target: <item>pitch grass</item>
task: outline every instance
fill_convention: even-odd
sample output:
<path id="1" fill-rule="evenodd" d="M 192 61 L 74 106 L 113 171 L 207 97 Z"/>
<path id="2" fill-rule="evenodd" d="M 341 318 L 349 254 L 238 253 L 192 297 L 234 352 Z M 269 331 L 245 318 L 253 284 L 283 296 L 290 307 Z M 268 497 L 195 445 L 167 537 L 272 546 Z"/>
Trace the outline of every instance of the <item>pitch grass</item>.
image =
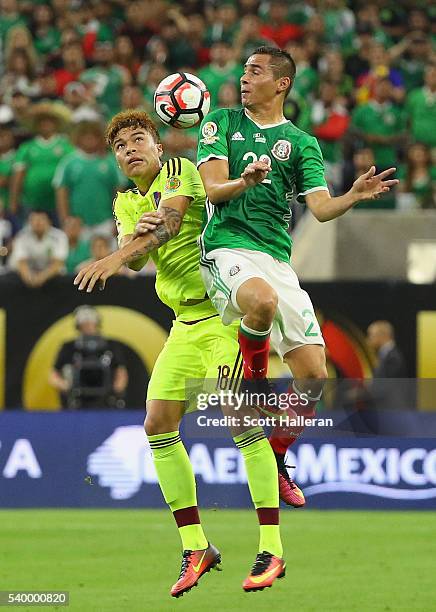
<path id="1" fill-rule="evenodd" d="M 251 566 L 257 549 L 257 528 L 255 512 L 222 510 L 201 512 L 208 537 L 222 550 L 223 572 L 212 571 L 202 578 L 198 587 L 177 600 L 169 597 L 168 590 L 177 577 L 180 565 L 179 537 L 168 511 L 94 510 L 0 510 L 0 589 L 70 590 L 70 606 L 56 609 L 86 612 L 228 611 L 309 612 L 340 611 L 353 612 L 416 610 L 429 612 L 436 609 L 436 513 L 388 512 L 330 512 L 285 510 L 281 513 L 288 575 L 263 592 L 245 594 L 241 588 L 241 582 Z M 20 610 L 36 610 L 21 606 Z"/>

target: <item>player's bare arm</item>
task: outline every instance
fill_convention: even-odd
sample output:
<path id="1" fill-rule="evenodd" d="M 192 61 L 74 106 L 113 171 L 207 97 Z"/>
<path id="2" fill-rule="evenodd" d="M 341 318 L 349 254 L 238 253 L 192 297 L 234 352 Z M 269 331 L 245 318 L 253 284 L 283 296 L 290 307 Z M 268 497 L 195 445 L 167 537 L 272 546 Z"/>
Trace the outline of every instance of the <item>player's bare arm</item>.
<path id="1" fill-rule="evenodd" d="M 83 268 L 74 280 L 74 284 L 81 290 L 92 291 L 97 282 L 102 290 L 107 279 L 116 274 L 123 265 L 132 262 L 158 248 L 167 242 L 179 233 L 182 221 L 191 199 L 183 196 L 167 199 L 164 204 L 159 207 L 159 211 L 162 215 L 162 222 L 153 230 L 149 231 L 144 235 L 133 234 L 131 239 L 117 251 L 106 257 Z"/>
<path id="2" fill-rule="evenodd" d="M 390 191 L 391 188 L 400 182 L 396 179 L 388 179 L 396 170 L 396 168 L 390 168 L 376 175 L 376 170 L 373 165 L 367 172 L 356 179 L 351 189 L 344 195 L 335 197 L 331 197 L 327 191 L 323 190 L 314 192 L 306 195 L 306 203 L 315 217 L 321 222 L 325 222 L 341 216 L 361 201 L 378 199 L 384 193 Z"/>
<path id="3" fill-rule="evenodd" d="M 262 161 L 253 162 L 248 164 L 242 173 L 240 178 L 231 180 L 229 178 L 229 169 L 227 160 L 214 159 L 203 163 L 199 168 L 199 172 L 203 182 L 207 196 L 211 203 L 215 205 L 236 198 L 246 191 L 247 189 L 256 185 L 264 180 L 271 169 L 270 165 Z"/>

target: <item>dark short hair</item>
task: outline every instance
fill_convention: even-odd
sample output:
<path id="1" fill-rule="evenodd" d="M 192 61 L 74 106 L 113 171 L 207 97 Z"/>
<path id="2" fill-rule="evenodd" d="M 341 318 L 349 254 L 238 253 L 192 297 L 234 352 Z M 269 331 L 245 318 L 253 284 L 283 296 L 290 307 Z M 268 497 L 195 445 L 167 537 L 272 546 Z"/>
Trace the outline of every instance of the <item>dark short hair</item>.
<path id="1" fill-rule="evenodd" d="M 146 112 L 137 110 L 126 110 L 115 115 L 108 124 L 105 135 L 108 145 L 112 147 L 115 140 L 118 134 L 122 129 L 129 128 L 142 128 L 150 133 L 156 143 L 160 143 L 160 138 L 159 133 L 154 123 L 150 117 Z"/>
<path id="2" fill-rule="evenodd" d="M 273 74 L 275 79 L 278 79 L 282 77 L 290 77 L 291 83 L 285 93 L 285 97 L 287 96 L 293 84 L 296 72 L 296 65 L 291 55 L 286 51 L 276 47 L 266 46 L 261 46 L 254 51 L 251 55 L 268 55 L 272 58 L 270 62 Z"/>

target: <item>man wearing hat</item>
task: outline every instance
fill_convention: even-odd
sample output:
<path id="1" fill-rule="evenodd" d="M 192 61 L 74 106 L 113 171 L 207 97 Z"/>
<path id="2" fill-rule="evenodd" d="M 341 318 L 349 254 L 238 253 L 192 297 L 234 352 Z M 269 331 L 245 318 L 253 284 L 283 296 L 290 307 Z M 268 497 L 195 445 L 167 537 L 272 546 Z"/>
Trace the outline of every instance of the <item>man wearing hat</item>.
<path id="1" fill-rule="evenodd" d="M 55 196 L 52 182 L 55 171 L 59 161 L 73 150 L 73 146 L 67 137 L 62 133 L 68 120 L 68 111 L 61 105 L 48 102 L 43 102 L 33 106 L 29 114 L 28 119 L 32 131 L 36 136 L 20 145 L 17 152 L 11 184 L 10 203 L 10 209 L 12 214 L 20 213 L 21 219 L 25 220 L 31 210 L 45 210 L 56 225 L 55 202 Z"/>

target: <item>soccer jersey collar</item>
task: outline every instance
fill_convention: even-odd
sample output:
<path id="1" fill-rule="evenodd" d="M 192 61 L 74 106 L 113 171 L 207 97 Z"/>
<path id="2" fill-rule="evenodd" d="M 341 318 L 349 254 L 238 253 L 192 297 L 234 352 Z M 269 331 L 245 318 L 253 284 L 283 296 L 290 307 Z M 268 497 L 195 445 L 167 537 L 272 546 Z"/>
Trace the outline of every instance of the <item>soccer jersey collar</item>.
<path id="1" fill-rule="evenodd" d="M 270 128 L 277 127 L 286 123 L 290 123 L 288 119 L 284 118 L 280 122 L 271 124 L 261 124 L 257 123 L 254 119 L 249 116 L 246 109 L 244 109 L 244 113 L 247 118 L 251 121 L 258 127 L 261 129 L 266 129 Z"/>

